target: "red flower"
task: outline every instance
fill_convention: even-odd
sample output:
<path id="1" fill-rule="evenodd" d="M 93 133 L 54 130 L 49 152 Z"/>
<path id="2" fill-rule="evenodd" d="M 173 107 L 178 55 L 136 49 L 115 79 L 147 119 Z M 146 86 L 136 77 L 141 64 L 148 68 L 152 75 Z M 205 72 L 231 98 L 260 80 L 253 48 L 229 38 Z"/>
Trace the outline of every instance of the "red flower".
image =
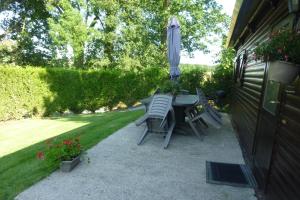
<path id="1" fill-rule="evenodd" d="M 37 157 L 39 160 L 43 160 L 44 158 L 44 153 L 41 151 L 37 153 Z"/>
<path id="2" fill-rule="evenodd" d="M 67 145 L 71 145 L 72 143 L 72 141 L 70 140 L 65 140 L 64 139 L 63 144 Z"/>

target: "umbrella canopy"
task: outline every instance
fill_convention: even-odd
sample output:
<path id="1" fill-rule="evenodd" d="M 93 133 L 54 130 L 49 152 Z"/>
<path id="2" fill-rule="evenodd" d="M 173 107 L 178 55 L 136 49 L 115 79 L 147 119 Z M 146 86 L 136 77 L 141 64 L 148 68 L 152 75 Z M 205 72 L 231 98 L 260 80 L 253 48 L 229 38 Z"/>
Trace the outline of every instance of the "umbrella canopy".
<path id="1" fill-rule="evenodd" d="M 178 67 L 180 60 L 180 48 L 181 38 L 180 31 L 180 27 L 179 23 L 175 17 L 172 17 L 168 25 L 167 32 L 168 53 L 168 58 L 170 66 L 170 76 L 172 80 L 175 79 L 180 76 L 180 71 Z"/>

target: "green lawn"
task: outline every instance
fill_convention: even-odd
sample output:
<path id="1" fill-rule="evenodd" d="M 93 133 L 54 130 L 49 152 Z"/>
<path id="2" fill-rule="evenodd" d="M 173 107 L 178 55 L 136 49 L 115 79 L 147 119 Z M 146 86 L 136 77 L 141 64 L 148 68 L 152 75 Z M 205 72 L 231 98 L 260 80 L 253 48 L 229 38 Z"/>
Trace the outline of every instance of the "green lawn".
<path id="1" fill-rule="evenodd" d="M 47 119 L 38 119 L 24 120 L 0 124 L 0 148 L 0 200 L 8 200 L 13 199 L 16 195 L 36 182 L 47 176 L 55 170 L 44 162 L 36 158 L 36 152 L 44 150 L 45 146 L 44 140 L 55 136 L 56 137 L 61 140 L 67 137 L 71 137 L 80 136 L 80 140 L 84 149 L 90 148 L 109 135 L 133 121 L 144 113 L 140 110 L 138 111 L 112 112 L 103 114 L 85 115 L 77 115 L 66 117 Z M 6 144 L 5 148 L 3 148 L 2 144 Z"/>

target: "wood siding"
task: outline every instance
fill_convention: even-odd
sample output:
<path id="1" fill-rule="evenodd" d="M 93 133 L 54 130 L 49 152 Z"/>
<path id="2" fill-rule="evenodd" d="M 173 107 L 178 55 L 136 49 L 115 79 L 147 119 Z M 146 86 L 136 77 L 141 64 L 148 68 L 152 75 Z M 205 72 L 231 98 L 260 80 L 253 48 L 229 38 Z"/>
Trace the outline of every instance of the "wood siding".
<path id="1" fill-rule="evenodd" d="M 232 107 L 232 115 L 233 123 L 237 130 L 239 139 L 247 162 L 248 164 L 252 164 L 252 153 L 254 150 L 255 137 L 257 126 L 257 122 L 261 108 L 266 70 L 266 62 L 256 61 L 252 53 L 257 44 L 267 40 L 274 26 L 287 17 L 288 13 L 287 8 L 287 1 L 282 0 L 278 2 L 277 8 L 272 8 L 266 1 L 262 1 L 258 8 L 265 14 L 263 15 L 259 14 L 259 19 L 252 19 L 256 21 L 257 29 L 254 34 L 246 30 L 242 32 L 245 34 L 241 36 L 243 43 L 237 42 L 237 56 L 241 55 L 245 50 L 248 54 L 248 56 L 245 68 L 243 72 L 242 84 L 239 82 L 235 84 Z"/>
<path id="2" fill-rule="evenodd" d="M 265 63 L 261 62 L 262 63 L 248 63 L 244 73 L 243 84 L 241 87 L 240 83 L 236 84 L 234 92 L 234 96 L 232 104 L 232 118 L 235 126 L 238 131 L 240 141 L 248 159 L 251 160 L 253 146 L 256 129 L 257 120 L 258 116 L 263 86 L 263 80 L 265 68 Z"/>
<path id="3" fill-rule="evenodd" d="M 259 129 L 259 121 L 268 119 L 262 115 L 262 100 L 264 95 L 267 73 L 267 63 L 258 61 L 251 55 L 254 49 L 257 44 L 267 40 L 272 30 L 285 23 L 289 17 L 286 0 L 278 0 L 277 8 L 273 8 L 268 5 L 268 1 L 262 1 L 258 8 L 258 13 L 249 23 L 255 22 L 256 26 L 254 34 L 247 28 L 243 31 L 238 39 L 232 43 L 237 50 L 237 57 L 241 58 L 244 52 L 248 53 L 246 64 L 237 71 L 242 71 L 241 79 L 237 81 L 234 87 L 232 105 L 231 103 L 232 117 L 232 121 L 237 132 L 246 162 L 252 169 L 258 181 L 262 183 L 260 186 L 259 191 L 263 194 L 262 198 L 268 200 L 300 200 L 300 133 L 300 84 L 294 88 L 294 93 L 284 89 L 281 94 L 282 98 L 278 115 L 274 125 L 277 128 L 271 142 L 272 144 L 269 158 L 271 159 L 268 169 L 256 170 L 260 167 L 256 159 L 262 161 L 265 155 L 257 155 L 264 150 L 259 145 L 264 144 L 260 141 L 264 136 L 264 131 L 273 121 Z M 285 86 L 286 89 L 291 86 Z M 257 147 L 260 147 L 259 152 Z"/>
<path id="4" fill-rule="evenodd" d="M 278 126 L 278 130 L 276 134 L 275 142 L 273 150 L 272 161 L 270 170 L 270 174 L 267 188 L 266 192 L 268 200 L 300 200 L 300 178 L 299 180 L 300 174 L 300 96 L 293 94 L 289 94 L 285 92 L 282 103 L 280 111 L 280 118 Z"/>

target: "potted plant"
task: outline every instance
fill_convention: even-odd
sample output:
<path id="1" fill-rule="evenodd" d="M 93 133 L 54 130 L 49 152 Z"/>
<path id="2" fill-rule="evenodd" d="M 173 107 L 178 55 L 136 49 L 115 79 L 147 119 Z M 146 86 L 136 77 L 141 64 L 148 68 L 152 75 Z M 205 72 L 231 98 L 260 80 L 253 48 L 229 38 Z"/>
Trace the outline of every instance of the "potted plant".
<path id="1" fill-rule="evenodd" d="M 273 80 L 281 82 L 286 84 L 290 83 L 295 79 L 298 74 L 299 70 L 300 58 L 300 34 L 291 30 L 283 29 L 276 32 L 273 32 L 268 40 L 260 44 L 258 44 L 254 51 L 256 59 L 261 59 L 265 61 L 269 61 L 268 78 L 269 80 Z"/>
<path id="2" fill-rule="evenodd" d="M 44 152 L 38 152 L 37 155 L 38 159 L 44 160 L 45 159 L 52 164 L 56 166 L 60 166 L 61 171 L 65 172 L 69 172 L 76 166 L 80 163 L 80 158 L 83 153 L 82 147 L 81 147 L 80 143 L 79 138 L 74 138 L 76 139 L 66 139 L 61 141 L 51 140 L 47 140 L 46 143 L 47 149 L 44 154 Z"/>

